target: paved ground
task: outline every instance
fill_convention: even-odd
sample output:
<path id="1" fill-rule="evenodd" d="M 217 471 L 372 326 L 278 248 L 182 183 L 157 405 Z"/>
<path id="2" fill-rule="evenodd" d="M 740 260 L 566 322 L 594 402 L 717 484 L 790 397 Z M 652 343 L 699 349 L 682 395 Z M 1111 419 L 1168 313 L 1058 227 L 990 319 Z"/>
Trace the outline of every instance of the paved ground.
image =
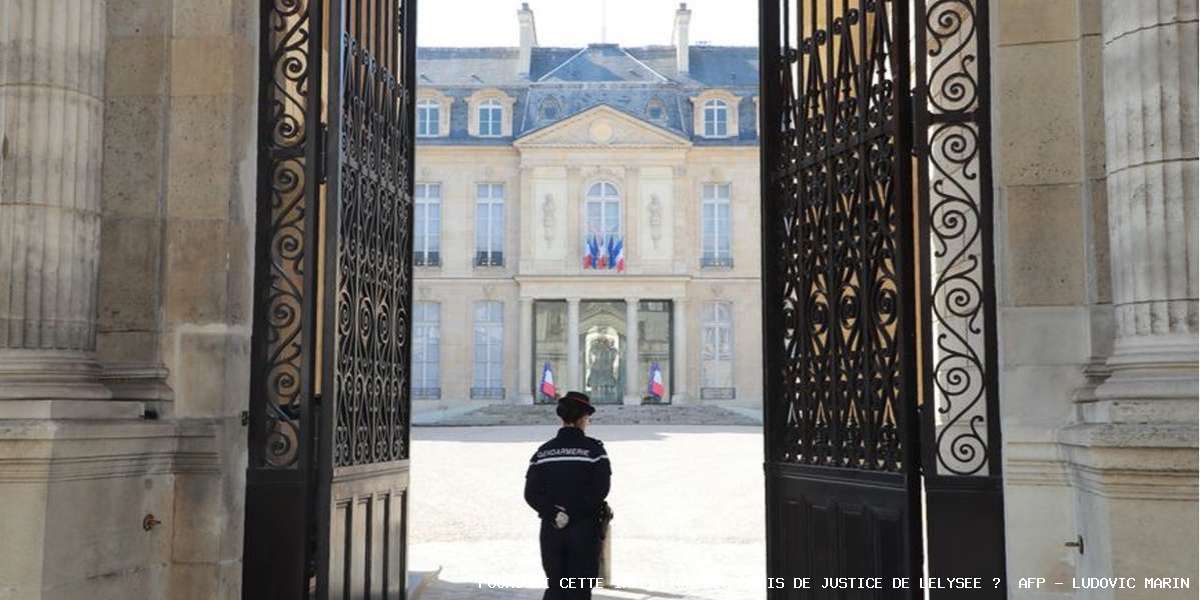
<path id="1" fill-rule="evenodd" d="M 613 463 L 614 481 L 610 501 L 616 514 L 613 524 L 613 583 L 622 589 L 597 591 L 595 599 L 761 600 L 765 566 L 760 427 L 743 426 L 595 425 L 588 433 L 604 440 Z M 442 570 L 420 600 L 539 600 L 543 580 L 536 542 L 537 520 L 521 497 L 527 459 L 541 442 L 554 434 L 555 426 L 546 426 L 442 427 L 413 429 L 410 542 L 410 567 L 419 571 Z M 488 584 L 509 587 L 489 590 Z"/>

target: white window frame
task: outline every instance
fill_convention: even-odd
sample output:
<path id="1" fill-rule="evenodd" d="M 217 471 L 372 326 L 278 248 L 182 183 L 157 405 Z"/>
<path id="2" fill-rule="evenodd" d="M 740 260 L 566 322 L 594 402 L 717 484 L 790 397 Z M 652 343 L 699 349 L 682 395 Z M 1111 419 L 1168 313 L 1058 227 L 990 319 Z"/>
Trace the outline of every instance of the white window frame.
<path id="1" fill-rule="evenodd" d="M 623 220 L 620 189 L 613 182 L 606 180 L 600 180 L 590 184 L 585 194 L 583 210 L 583 250 L 586 254 L 588 241 L 591 235 L 600 234 L 599 240 L 601 244 L 606 243 L 608 235 L 622 236 Z M 599 228 L 593 227 L 592 210 L 593 205 L 599 206 Z M 615 206 L 615 216 L 610 215 L 609 207 Z"/>
<path id="2" fill-rule="evenodd" d="M 414 398 L 440 398 L 440 302 L 415 301 L 413 305 L 413 329 L 412 386 Z"/>
<path id="3" fill-rule="evenodd" d="M 728 182 L 703 183 L 701 194 L 700 226 L 701 252 L 701 267 L 733 267 L 732 240 L 732 184 Z M 711 236 L 709 226 L 711 221 Z"/>
<path id="4" fill-rule="evenodd" d="M 728 104 L 725 100 L 713 98 L 705 101 L 703 105 L 703 118 L 704 136 L 712 138 L 729 137 L 729 124 L 730 120 L 729 108 Z"/>
<path id="5" fill-rule="evenodd" d="M 417 137 L 438 137 L 440 134 L 441 104 L 435 100 L 431 99 L 426 99 L 418 102 L 417 109 Z"/>
<path id="6" fill-rule="evenodd" d="M 504 185 L 499 183 L 477 183 L 476 188 L 475 221 L 475 247 L 474 262 L 475 266 L 503 266 L 505 250 L 505 210 Z"/>
<path id="7" fill-rule="evenodd" d="M 416 183 L 414 189 L 414 264 L 418 266 L 440 266 L 441 262 L 440 242 L 441 238 L 441 183 Z"/>
<path id="8" fill-rule="evenodd" d="M 504 395 L 504 302 L 492 300 L 480 300 L 473 303 L 473 349 L 471 398 L 503 399 Z"/>
<path id="9" fill-rule="evenodd" d="M 504 108 L 500 101 L 494 98 L 490 98 L 480 102 L 477 108 L 477 119 L 478 133 L 479 137 L 502 137 L 503 133 Z M 489 115 L 489 119 L 485 119 L 485 114 Z"/>
<path id="10" fill-rule="evenodd" d="M 733 304 L 725 301 L 714 301 L 703 305 L 701 337 L 701 380 L 702 395 L 704 388 L 715 389 L 732 388 L 735 384 L 732 378 L 735 371 L 733 367 L 734 350 L 733 331 Z M 715 381 L 711 378 L 721 371 L 713 363 L 728 363 L 729 382 Z"/>

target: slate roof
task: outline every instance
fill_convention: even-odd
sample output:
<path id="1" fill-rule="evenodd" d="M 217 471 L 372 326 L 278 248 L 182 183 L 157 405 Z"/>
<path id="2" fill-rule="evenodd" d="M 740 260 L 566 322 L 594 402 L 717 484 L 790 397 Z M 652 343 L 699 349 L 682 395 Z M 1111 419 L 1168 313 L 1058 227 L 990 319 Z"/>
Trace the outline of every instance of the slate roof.
<path id="1" fill-rule="evenodd" d="M 514 139 L 602 104 L 690 138 L 697 145 L 748 145 L 757 143 L 752 96 L 758 95 L 758 52 L 755 47 L 693 46 L 689 52 L 689 74 L 677 73 L 674 46 L 621 47 L 615 44 L 592 44 L 584 48 L 536 47 L 532 49 L 529 77 L 521 76 L 517 48 L 419 48 L 417 54 L 418 86 L 436 89 L 453 98 L 449 136 L 438 138 L 418 138 L 418 144 L 510 145 Z M 514 109 L 514 136 L 506 138 L 478 138 L 467 135 L 466 97 L 482 88 L 497 88 L 517 99 Z M 740 129 L 736 137 L 716 140 L 699 137 L 692 130 L 692 109 L 689 97 L 715 87 L 739 96 Z M 651 117 L 651 106 L 662 108 L 660 119 Z"/>

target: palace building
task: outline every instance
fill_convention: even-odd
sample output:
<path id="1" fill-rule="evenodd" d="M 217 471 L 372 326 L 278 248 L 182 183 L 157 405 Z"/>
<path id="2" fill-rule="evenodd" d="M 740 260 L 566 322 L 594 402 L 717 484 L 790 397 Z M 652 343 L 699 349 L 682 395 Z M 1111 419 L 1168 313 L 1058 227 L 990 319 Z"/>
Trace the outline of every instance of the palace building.
<path id="1" fill-rule="evenodd" d="M 757 123 L 758 49 L 688 44 L 690 11 L 682 4 L 675 15 L 672 45 L 633 48 L 607 43 L 568 48 L 538 46 L 533 11 L 525 4 L 519 12 L 519 48 L 420 48 L 418 54 L 413 390 L 416 406 L 468 402 L 525 403 L 550 400 L 541 390 L 542 377 L 553 379 L 559 392 L 582 388 L 598 403 L 723 402 L 757 406 L 761 401 L 759 157 Z M 661 375 L 664 389 L 660 397 L 648 385 L 652 374 Z"/>

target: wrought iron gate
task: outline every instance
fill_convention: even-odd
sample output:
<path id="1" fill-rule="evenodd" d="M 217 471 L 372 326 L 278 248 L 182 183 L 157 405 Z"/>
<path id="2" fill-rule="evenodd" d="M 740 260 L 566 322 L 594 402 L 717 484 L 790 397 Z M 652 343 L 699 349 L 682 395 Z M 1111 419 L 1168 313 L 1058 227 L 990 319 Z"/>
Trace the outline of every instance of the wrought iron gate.
<path id="1" fill-rule="evenodd" d="M 406 499 L 408 479 L 412 183 L 415 46 L 413 0 L 265 0 L 261 4 L 258 195 L 251 401 L 247 417 L 249 448 L 243 588 L 243 598 L 403 598 L 405 594 Z"/>
<path id="2" fill-rule="evenodd" d="M 1004 551 L 996 387 L 988 103 L 986 3 L 981 0 L 761 0 L 763 234 L 764 372 L 768 557 L 771 598 L 920 597 L 925 544 L 930 575 L 983 577 L 996 597 L 1004 597 Z M 907 590 L 819 589 L 823 577 L 882 577 L 888 589 L 894 576 L 914 582 Z M 794 577 L 812 577 L 812 589 L 794 588 Z"/>

